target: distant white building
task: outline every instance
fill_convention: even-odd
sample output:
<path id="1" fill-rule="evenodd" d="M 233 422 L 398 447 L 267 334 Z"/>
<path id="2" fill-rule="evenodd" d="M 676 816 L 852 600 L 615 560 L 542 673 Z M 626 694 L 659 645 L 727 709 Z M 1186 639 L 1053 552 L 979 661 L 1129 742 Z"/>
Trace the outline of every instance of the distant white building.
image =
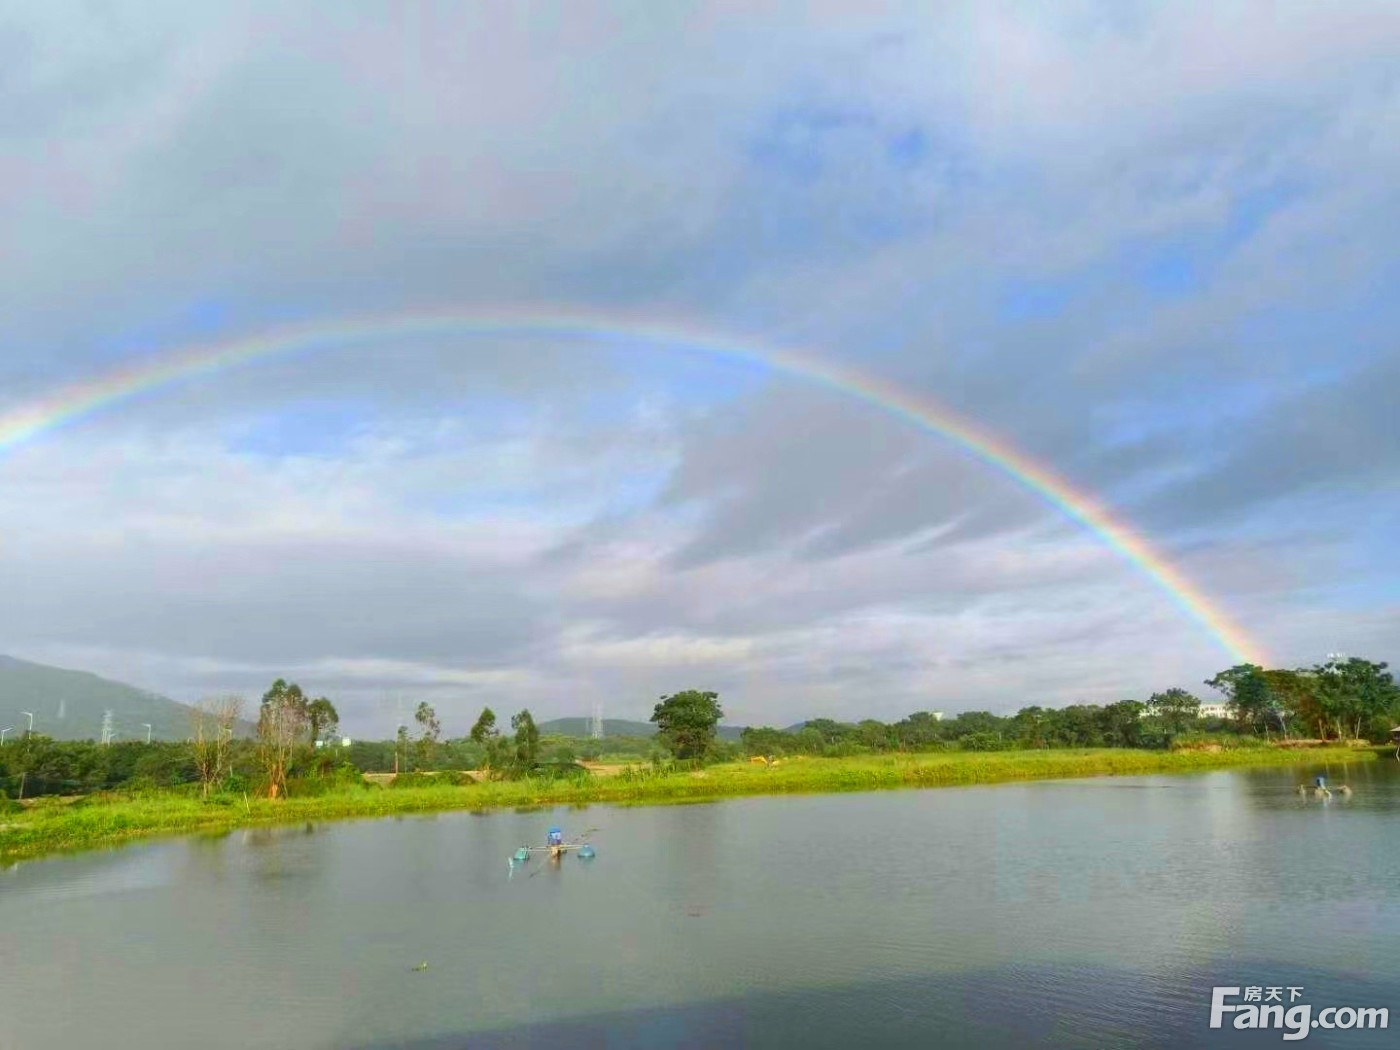
<path id="1" fill-rule="evenodd" d="M 1197 718 L 1202 719 L 1228 719 L 1232 717 L 1232 712 L 1226 703 L 1203 703 L 1199 705 Z M 1151 717 L 1152 713 L 1151 709 L 1145 706 L 1140 713 L 1141 718 Z"/>

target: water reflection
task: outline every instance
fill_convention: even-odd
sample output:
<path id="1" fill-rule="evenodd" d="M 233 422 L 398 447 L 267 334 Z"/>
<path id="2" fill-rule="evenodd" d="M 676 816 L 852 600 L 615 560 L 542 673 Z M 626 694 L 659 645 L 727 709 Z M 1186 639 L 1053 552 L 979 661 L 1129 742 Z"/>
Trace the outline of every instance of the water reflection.
<path id="1" fill-rule="evenodd" d="M 59 1047 L 121 1042 L 150 1048 L 421 1045 L 669 1045 L 691 1032 L 722 1045 L 864 1045 L 881 1038 L 907 1045 L 911 1031 L 966 1045 L 1201 1045 L 1211 982 L 1371 980 L 1379 1007 L 1400 987 L 1400 845 L 1392 829 L 1400 803 L 1400 762 L 1360 765 L 831 796 L 742 799 L 682 807 L 595 807 L 257 828 L 14 866 L 0 890 L 0 1046 Z M 511 876 L 506 862 L 520 843 L 537 843 L 555 822 L 571 837 L 595 825 L 596 862 L 538 863 Z M 1349 800 L 1300 800 L 1295 787 L 1319 772 L 1356 790 Z M 61 1010 L 29 1009 L 59 997 Z M 1358 1032 L 1344 1046 L 1373 1046 Z"/>

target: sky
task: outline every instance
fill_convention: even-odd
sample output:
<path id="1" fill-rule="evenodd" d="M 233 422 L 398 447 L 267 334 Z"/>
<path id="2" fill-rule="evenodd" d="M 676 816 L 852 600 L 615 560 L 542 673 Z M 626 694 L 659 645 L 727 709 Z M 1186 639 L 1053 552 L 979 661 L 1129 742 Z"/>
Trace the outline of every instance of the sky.
<path id="1" fill-rule="evenodd" d="M 0 4 L 0 416 L 60 388 L 200 345 L 296 326 L 444 312 L 604 318 L 617 335 L 580 341 L 557 333 L 397 335 L 272 356 L 156 388 L 0 451 L 0 652 L 122 679 L 185 701 L 234 692 L 254 700 L 278 676 L 336 700 L 347 732 L 382 737 L 421 699 L 435 704 L 448 735 L 464 733 L 484 704 L 500 712 L 645 718 L 658 697 L 685 688 L 715 689 L 731 724 L 1111 702 L 1201 682 L 1234 659 L 1142 571 L 1044 499 L 948 440 L 853 396 L 752 360 L 676 351 L 637 333 L 666 324 L 755 348 L 791 348 L 946 406 L 1106 507 L 1237 623 L 1274 666 L 1310 665 L 1335 652 L 1389 659 L 1400 624 L 1400 346 L 1400 254 L 1400 7 L 1392 3 L 767 3 L 141 3 Z"/>

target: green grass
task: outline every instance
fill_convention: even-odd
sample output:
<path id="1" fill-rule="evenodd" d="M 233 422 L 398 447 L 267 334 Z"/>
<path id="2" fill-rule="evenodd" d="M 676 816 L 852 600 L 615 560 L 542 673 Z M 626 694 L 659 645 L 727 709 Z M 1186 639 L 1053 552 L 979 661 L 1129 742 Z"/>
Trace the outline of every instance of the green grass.
<path id="1" fill-rule="evenodd" d="M 681 802 L 744 795 L 839 792 L 981 784 L 1042 779 L 1207 771 L 1220 768 L 1374 761 L 1380 752 L 1374 749 L 1322 748 L 1302 752 L 1272 748 L 1244 748 L 1217 752 L 1104 749 L 862 756 L 849 758 L 793 758 L 770 769 L 746 763 L 721 764 L 698 772 L 657 772 L 640 767 L 625 775 L 574 780 L 497 782 L 466 786 L 436 785 L 390 788 L 350 786 L 315 795 L 279 800 L 224 796 L 208 802 L 176 791 L 91 796 L 74 801 L 45 798 L 32 807 L 0 809 L 0 858 L 13 859 L 113 844 L 142 836 L 225 831 L 242 826 L 375 817 L 427 811 L 600 803 L 636 804 Z"/>

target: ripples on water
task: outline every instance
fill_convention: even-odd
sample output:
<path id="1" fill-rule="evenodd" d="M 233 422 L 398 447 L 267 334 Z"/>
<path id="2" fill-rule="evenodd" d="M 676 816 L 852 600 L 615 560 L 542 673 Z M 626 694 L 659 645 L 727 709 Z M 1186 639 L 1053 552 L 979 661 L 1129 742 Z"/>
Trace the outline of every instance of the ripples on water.
<path id="1" fill-rule="evenodd" d="M 433 817 L 234 832 L 25 864 L 0 874 L 0 1047 L 285 1047 L 696 1045 L 852 1046 L 877 1040 L 974 1046 L 1279 1045 L 1277 1032 L 1249 1040 L 1205 1028 L 1212 984 L 1302 985 L 1316 1004 L 1400 1007 L 1400 853 L 1393 827 L 1400 804 L 1400 763 L 1327 770 L 1357 788 L 1352 799 L 1318 803 L 1292 790 L 1311 770 L 1280 770 L 831 796 L 732 800 L 711 805 Z M 575 829 L 597 824 L 598 858 L 507 880 L 506 857 L 553 822 Z M 1312 1033 L 1306 1045 L 1390 1046 L 1389 1032 Z"/>

